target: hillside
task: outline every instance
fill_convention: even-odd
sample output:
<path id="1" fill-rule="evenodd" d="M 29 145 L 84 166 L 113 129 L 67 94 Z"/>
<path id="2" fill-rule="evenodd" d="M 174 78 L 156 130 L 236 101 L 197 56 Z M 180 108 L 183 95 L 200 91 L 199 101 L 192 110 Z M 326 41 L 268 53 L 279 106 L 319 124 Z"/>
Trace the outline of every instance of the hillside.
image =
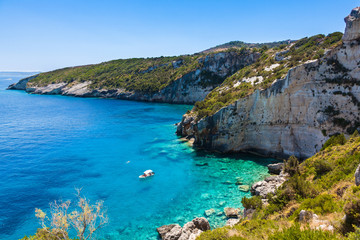
<path id="1" fill-rule="evenodd" d="M 222 239 L 320 239 L 360 239 L 360 230 L 353 225 L 359 226 L 360 220 L 359 215 L 360 207 L 360 187 L 355 185 L 354 174 L 356 169 L 360 162 L 360 138 L 357 131 L 347 142 L 342 134 L 330 139 L 324 149 L 299 165 L 291 157 L 285 164 L 285 171 L 288 175 L 288 180 L 273 194 L 269 194 L 264 200 L 259 196 L 241 200 L 247 212 L 251 212 L 246 218 L 242 218 L 236 225 L 221 228 L 205 232 L 200 235 L 199 240 Z"/>
<path id="2" fill-rule="evenodd" d="M 256 63 L 243 68 L 229 77 L 218 87 L 208 94 L 204 100 L 196 103 L 192 111 L 184 115 L 182 121 L 178 126 L 177 133 L 181 136 L 194 139 L 194 146 L 201 148 L 223 152 L 250 152 L 278 158 L 284 158 L 294 155 L 299 158 L 304 159 L 310 157 L 320 150 L 322 146 L 329 137 L 338 133 L 352 134 L 360 126 L 359 119 L 360 79 L 358 61 L 360 57 L 360 46 L 358 41 L 360 34 L 358 27 L 360 23 L 358 9 L 354 9 L 346 19 L 346 27 L 344 36 L 338 32 L 327 35 L 319 35 L 301 39 L 294 43 L 281 49 L 265 49 Z"/>
<path id="3" fill-rule="evenodd" d="M 93 65 L 71 67 L 43 73 L 20 81 L 16 84 L 9 86 L 9 89 L 21 89 L 31 93 L 44 94 L 58 94 L 83 97 L 94 97 L 115 98 L 135 100 L 177 103 L 194 103 L 204 98 L 210 91 L 223 82 L 226 78 L 245 66 L 254 63 L 260 55 L 258 52 L 247 49 L 231 49 L 231 50 L 207 54 L 199 54 L 174 57 L 144 58 L 123 59 L 111 61 Z"/>

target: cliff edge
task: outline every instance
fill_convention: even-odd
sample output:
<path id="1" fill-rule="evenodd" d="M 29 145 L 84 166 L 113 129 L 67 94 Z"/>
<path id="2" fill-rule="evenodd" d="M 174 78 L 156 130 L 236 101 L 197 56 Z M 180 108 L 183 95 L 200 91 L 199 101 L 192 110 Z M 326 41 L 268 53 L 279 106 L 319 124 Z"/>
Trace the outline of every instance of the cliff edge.
<path id="1" fill-rule="evenodd" d="M 222 108 L 212 115 L 198 119 L 195 111 L 185 115 L 178 127 L 176 134 L 195 139 L 194 146 L 211 150 L 216 150 L 222 152 L 251 152 L 274 157 L 286 157 L 290 155 L 294 155 L 300 158 L 307 158 L 319 151 L 326 140 L 332 135 L 339 133 L 351 134 L 360 127 L 359 111 L 360 101 L 360 76 L 359 72 L 360 56 L 360 8 L 354 8 L 349 16 L 345 18 L 346 28 L 342 43 L 332 49 L 327 50 L 321 58 L 306 62 L 290 69 L 285 78 L 277 79 L 266 89 L 255 89 L 251 94 L 241 98 Z"/>

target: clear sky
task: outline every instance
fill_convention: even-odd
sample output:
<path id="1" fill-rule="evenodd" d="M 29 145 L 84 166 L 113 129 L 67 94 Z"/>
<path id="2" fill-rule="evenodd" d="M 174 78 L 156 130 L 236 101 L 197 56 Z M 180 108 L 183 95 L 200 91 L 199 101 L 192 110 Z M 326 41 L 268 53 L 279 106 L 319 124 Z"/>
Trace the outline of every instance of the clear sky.
<path id="1" fill-rule="evenodd" d="M 345 26 L 343 19 L 352 9 L 360 4 L 359 0 L 286 0 L 177 0 L 25 0 L 0 0 L 0 71 L 46 71 L 68 66 L 96 63 L 119 58 L 142 57 L 169 56 L 194 53 L 229 41 L 238 40 L 249 42 L 266 42 L 290 39 L 296 39 L 321 33 L 327 34 L 336 31 L 343 31 Z"/>

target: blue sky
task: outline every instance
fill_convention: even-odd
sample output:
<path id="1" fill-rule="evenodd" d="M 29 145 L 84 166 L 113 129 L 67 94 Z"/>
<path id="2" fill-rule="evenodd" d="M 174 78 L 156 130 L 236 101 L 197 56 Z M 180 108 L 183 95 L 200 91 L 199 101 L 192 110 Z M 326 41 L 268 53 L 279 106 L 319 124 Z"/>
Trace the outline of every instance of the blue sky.
<path id="1" fill-rule="evenodd" d="M 327 34 L 336 31 L 343 31 L 345 26 L 343 18 L 350 13 L 351 9 L 359 5 L 360 1 L 350 0 L 304 0 L 300 1 L 284 0 L 186 0 L 182 1 L 166 0 L 120 0 L 116 1 L 108 0 L 97 1 L 91 0 L 49 0 L 45 1 L 25 0 L 0 0 L 0 71 L 46 71 L 68 66 L 81 65 L 101 62 L 114 59 L 136 57 L 169 56 L 194 53 L 229 41 L 238 40 L 249 42 L 265 42 L 289 39 L 296 39 L 321 33 Z"/>

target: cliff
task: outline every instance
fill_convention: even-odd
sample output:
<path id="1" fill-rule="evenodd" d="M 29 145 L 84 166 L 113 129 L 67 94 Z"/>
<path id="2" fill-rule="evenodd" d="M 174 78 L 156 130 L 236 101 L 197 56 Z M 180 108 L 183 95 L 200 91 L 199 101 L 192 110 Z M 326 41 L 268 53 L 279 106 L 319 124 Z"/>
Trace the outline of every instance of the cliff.
<path id="1" fill-rule="evenodd" d="M 32 77 L 20 80 L 17 84 L 10 85 L 8 89 L 13 89 L 24 90 L 30 93 L 41 94 L 57 94 L 80 97 L 94 97 L 111 98 L 157 102 L 178 103 L 183 103 L 192 104 L 205 98 L 208 93 L 220 84 L 229 76 L 243 67 L 253 63 L 259 58 L 260 54 L 249 50 L 234 50 L 229 51 L 206 54 L 187 56 L 147 59 L 138 59 L 118 60 L 100 64 L 62 69 L 40 74 Z"/>
<path id="2" fill-rule="evenodd" d="M 193 112 L 185 115 L 178 127 L 177 134 L 195 139 L 194 146 L 224 152 L 254 152 L 269 156 L 280 157 L 294 155 L 300 158 L 307 158 L 318 152 L 331 134 L 344 133 L 350 134 L 360 126 L 359 112 L 360 100 L 360 84 L 359 65 L 360 53 L 359 8 L 355 8 L 346 19 L 346 28 L 342 43 L 325 51 L 324 56 L 301 64 L 290 69 L 284 78 L 278 79 L 269 84 L 268 88 L 252 88 L 247 96 L 239 98 L 210 116 L 206 116 L 199 119 L 196 107 Z M 233 88 L 237 87 L 235 83 L 248 83 L 249 78 L 233 80 Z M 214 89 L 220 96 L 222 90 L 228 85 Z M 274 58 L 279 57 L 279 53 L 275 53 Z M 291 48 L 281 54 L 285 55 Z M 271 66 L 264 69 L 270 71 Z M 280 64 L 275 65 L 276 69 Z"/>

